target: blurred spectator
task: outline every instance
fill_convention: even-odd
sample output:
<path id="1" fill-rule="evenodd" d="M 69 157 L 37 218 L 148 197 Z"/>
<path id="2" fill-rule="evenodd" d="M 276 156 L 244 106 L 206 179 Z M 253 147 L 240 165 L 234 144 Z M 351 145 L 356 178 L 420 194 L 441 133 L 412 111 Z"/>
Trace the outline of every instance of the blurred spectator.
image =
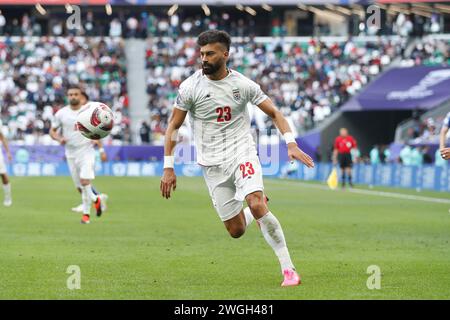
<path id="1" fill-rule="evenodd" d="M 381 163 L 384 164 L 390 161 L 391 159 L 391 154 L 389 149 L 388 146 L 384 145 L 381 145 L 379 148 L 379 158 Z"/>
<path id="2" fill-rule="evenodd" d="M 84 35 L 87 36 L 98 36 L 98 34 L 96 34 L 94 18 L 92 11 L 89 11 L 86 16 L 86 20 L 84 22 Z"/>
<path id="3" fill-rule="evenodd" d="M 130 38 L 133 38 L 137 36 L 138 21 L 134 16 L 130 16 L 127 20 L 126 22 L 127 30 L 126 36 Z"/>
<path id="4" fill-rule="evenodd" d="M 376 165 L 380 163 L 380 156 L 379 149 L 378 145 L 375 145 L 371 150 L 369 155 L 370 157 L 370 163 L 374 165 Z"/>
<path id="5" fill-rule="evenodd" d="M 143 121 L 141 126 L 139 130 L 140 137 L 143 144 L 147 144 L 150 143 L 150 134 L 151 130 L 149 125 L 144 121 Z"/>
<path id="6" fill-rule="evenodd" d="M 429 149 L 431 149 L 427 146 L 423 146 L 420 151 L 422 155 L 422 163 L 425 164 L 430 164 L 434 161 L 429 153 Z"/>
<path id="7" fill-rule="evenodd" d="M 401 149 L 400 154 L 400 159 L 402 164 L 408 166 L 413 164 L 412 153 L 412 148 L 410 147 L 411 146 L 407 144 Z"/>
<path id="8" fill-rule="evenodd" d="M 122 34 L 122 25 L 119 19 L 115 18 L 113 19 L 112 19 L 110 23 L 109 36 L 112 37 L 120 37 Z"/>
<path id="9" fill-rule="evenodd" d="M 0 35 L 3 35 L 4 33 L 4 29 L 6 24 L 6 20 L 1 11 L 0 9 Z"/>
<path id="10" fill-rule="evenodd" d="M 410 161 L 411 161 L 410 165 L 417 166 L 421 166 L 423 163 L 423 155 L 419 147 L 414 147 L 416 148 L 412 148 L 410 155 Z"/>
<path id="11" fill-rule="evenodd" d="M 435 166 L 439 166 L 444 167 L 448 165 L 448 161 L 442 158 L 439 148 L 437 148 L 434 156 L 435 158 Z"/>
<path id="12" fill-rule="evenodd" d="M 421 136 L 422 140 L 422 141 L 429 140 L 430 140 L 435 137 L 438 133 L 437 129 L 436 131 L 436 126 L 433 118 L 428 118 L 426 121 L 426 128 L 422 134 Z"/>

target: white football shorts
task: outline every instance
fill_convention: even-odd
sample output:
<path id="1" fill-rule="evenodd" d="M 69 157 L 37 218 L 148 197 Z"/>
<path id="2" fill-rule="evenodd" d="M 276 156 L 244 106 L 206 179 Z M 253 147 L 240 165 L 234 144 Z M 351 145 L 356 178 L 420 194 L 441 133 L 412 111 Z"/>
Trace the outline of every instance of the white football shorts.
<path id="1" fill-rule="evenodd" d="M 254 154 L 237 159 L 229 164 L 203 167 L 203 174 L 214 206 L 221 220 L 226 221 L 238 215 L 242 209 L 245 198 L 248 194 L 258 191 L 264 191 L 262 173 L 262 168 L 258 156 Z"/>
<path id="2" fill-rule="evenodd" d="M 81 187 L 80 179 L 86 179 L 91 180 L 95 179 L 95 152 L 88 152 L 75 157 L 67 158 L 68 166 L 74 183 L 77 188 Z"/>
<path id="3" fill-rule="evenodd" d="M 6 166 L 3 155 L 1 148 L 0 146 L 0 174 L 5 174 L 7 173 Z"/>

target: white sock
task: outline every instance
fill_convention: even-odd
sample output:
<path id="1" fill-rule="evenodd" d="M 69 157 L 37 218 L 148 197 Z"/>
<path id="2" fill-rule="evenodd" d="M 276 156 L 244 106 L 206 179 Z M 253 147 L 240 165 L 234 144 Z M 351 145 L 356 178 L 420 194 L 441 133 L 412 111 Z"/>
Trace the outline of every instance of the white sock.
<path id="1" fill-rule="evenodd" d="M 81 186 L 82 192 L 82 198 L 83 210 L 83 214 L 90 214 L 91 203 L 97 200 L 97 196 L 93 193 L 91 185 Z"/>
<path id="2" fill-rule="evenodd" d="M 254 218 L 249 207 L 247 207 L 243 210 L 244 214 L 246 223 L 246 227 L 247 229 L 250 224 L 251 224 L 254 219 Z"/>
<path id="3" fill-rule="evenodd" d="M 97 200 L 97 194 L 96 196 L 92 189 L 92 186 L 89 184 L 90 185 L 82 186 L 82 189 L 85 189 L 87 192 L 87 194 L 89 198 L 92 202 L 96 202 Z"/>
<path id="4" fill-rule="evenodd" d="M 269 211 L 266 215 L 257 220 L 260 224 L 263 235 L 268 244 L 272 247 L 279 260 L 282 272 L 286 269 L 295 269 L 290 257 L 287 247 L 283 231 L 281 226 L 279 222 L 275 216 Z"/>
<path id="5" fill-rule="evenodd" d="M 3 184 L 4 195 L 5 199 L 10 199 L 11 197 L 11 184 L 9 183 L 7 184 Z"/>

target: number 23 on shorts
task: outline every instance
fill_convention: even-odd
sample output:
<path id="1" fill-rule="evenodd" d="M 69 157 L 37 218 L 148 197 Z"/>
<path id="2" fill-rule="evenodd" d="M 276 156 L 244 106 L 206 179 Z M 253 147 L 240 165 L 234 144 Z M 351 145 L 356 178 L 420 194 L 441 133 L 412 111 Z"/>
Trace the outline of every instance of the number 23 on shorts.
<path id="1" fill-rule="evenodd" d="M 246 162 L 242 164 L 241 163 L 239 167 L 241 172 L 242 172 L 242 178 L 247 178 L 245 177 L 250 176 L 256 173 L 251 162 Z"/>

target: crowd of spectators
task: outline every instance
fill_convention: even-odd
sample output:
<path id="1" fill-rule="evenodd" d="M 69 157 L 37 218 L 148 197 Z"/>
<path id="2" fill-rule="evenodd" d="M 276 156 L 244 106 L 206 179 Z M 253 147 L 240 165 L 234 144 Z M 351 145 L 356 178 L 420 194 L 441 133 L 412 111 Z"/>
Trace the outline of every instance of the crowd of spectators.
<path id="1" fill-rule="evenodd" d="M 8 138 L 24 143 L 49 143 L 47 134 L 53 113 L 66 103 L 64 96 L 68 84 L 79 84 L 86 89 L 91 100 L 100 100 L 110 105 L 116 113 L 118 125 L 110 137 L 110 143 L 129 143 L 131 139 L 126 88 L 125 56 L 123 50 L 123 38 L 137 37 L 146 39 L 147 88 L 151 117 L 140 126 L 139 135 L 142 143 L 162 144 L 168 117 L 180 83 L 200 67 L 199 58 L 194 36 L 206 29 L 225 29 L 233 36 L 250 36 L 250 41 L 233 43 L 230 57 L 229 66 L 260 84 L 262 88 L 282 111 L 298 135 L 315 127 L 376 76 L 396 57 L 402 55 L 407 39 L 394 42 L 382 37 L 374 42 L 357 42 L 350 39 L 344 42 L 324 42 L 318 39 L 294 43 L 278 37 L 287 34 L 283 22 L 275 17 L 267 23 L 268 34 L 277 36 L 266 42 L 256 42 L 253 37 L 256 31 L 255 20 L 249 15 L 244 19 L 224 13 L 214 13 L 209 17 L 202 14 L 186 17 L 182 12 L 171 15 L 144 11 L 136 15 L 122 14 L 109 18 L 107 23 L 96 19 L 93 12 L 83 13 L 81 29 L 67 30 L 63 19 L 57 19 L 50 24 L 49 30 L 42 30 L 42 25 L 25 13 L 22 18 L 5 19 L 0 10 L 0 35 L 35 35 L 50 34 L 58 37 L 43 37 L 32 40 L 13 40 L 7 37 L 0 44 L 0 88 L 1 118 L 8 126 Z M 449 41 L 426 39 L 418 42 L 411 54 L 402 61 L 404 65 L 446 65 L 450 64 Z M 271 134 L 275 128 L 272 122 L 257 108 L 253 108 L 254 119 L 251 125 L 263 135 L 261 142 L 276 142 L 278 137 Z M 398 15 L 393 29 L 399 34 L 409 25 L 409 18 Z M 425 138 L 434 134 L 422 125 L 421 129 L 414 128 L 413 138 Z M 90 37 L 103 34 L 107 37 Z"/>
<path id="2" fill-rule="evenodd" d="M 402 46 L 381 38 L 375 43 L 369 42 L 357 43 L 351 40 L 340 43 L 326 43 L 315 39 L 302 43 L 293 43 L 280 40 L 261 43 L 250 41 L 232 44 L 229 63 L 229 67 L 256 81 L 288 118 L 288 120 L 299 133 L 312 128 L 322 121 L 378 74 L 400 53 Z M 152 38 L 148 40 L 146 57 L 148 72 L 147 90 L 150 97 L 149 105 L 152 115 L 151 127 L 154 139 L 161 143 L 168 115 L 176 95 L 177 89 L 180 83 L 199 68 L 199 59 L 194 38 L 171 39 L 167 38 Z M 260 132 L 270 131 L 275 128 L 270 119 L 256 109 L 254 125 Z"/>
<path id="3" fill-rule="evenodd" d="M 428 143 L 435 144 L 439 142 L 439 136 L 445 115 L 441 115 L 433 117 L 429 117 L 425 119 L 421 119 L 418 115 L 414 116 L 414 117 L 412 126 L 406 129 L 406 133 L 402 140 L 406 145 L 407 143 L 414 144 L 424 144 Z"/>
<path id="4" fill-rule="evenodd" d="M 418 65 L 433 66 L 450 66 L 450 40 L 426 39 L 422 39 L 416 43 L 410 55 L 402 59 L 402 65 L 406 67 Z"/>
<path id="5" fill-rule="evenodd" d="M 251 15 L 231 15 L 225 12 L 221 13 L 214 13 L 210 16 L 206 16 L 202 13 L 180 15 L 176 13 L 170 16 L 165 12 L 156 12 L 146 11 L 127 14 L 119 11 L 117 15 L 112 17 L 101 14 L 96 14 L 91 11 L 83 12 L 78 26 L 67 27 L 66 18 L 59 17 L 51 18 L 46 22 L 38 21 L 35 16 L 29 16 L 26 12 L 22 17 L 8 19 L 0 12 L 0 35 L 23 36 L 104 36 L 130 38 L 165 37 L 194 36 L 207 29 L 219 29 L 227 31 L 233 36 L 249 36 L 266 35 L 283 36 L 286 30 L 280 19 L 276 18 L 271 19 L 271 25 L 264 25 L 258 28 L 254 27 L 258 21 Z"/>
<path id="6" fill-rule="evenodd" d="M 115 113 L 115 121 L 116 125 L 108 138 L 107 143 L 119 144 L 130 140 L 125 65 L 122 40 L 106 38 L 100 39 L 81 37 L 66 37 L 31 39 L 13 41 L 8 39 L 0 43 L 0 115 L 4 125 L 5 134 L 9 139 L 22 144 L 54 144 L 48 134 L 53 116 L 56 111 L 67 104 L 66 92 L 69 85 L 78 85 L 85 89 L 91 101 L 101 101 L 109 105 Z"/>

